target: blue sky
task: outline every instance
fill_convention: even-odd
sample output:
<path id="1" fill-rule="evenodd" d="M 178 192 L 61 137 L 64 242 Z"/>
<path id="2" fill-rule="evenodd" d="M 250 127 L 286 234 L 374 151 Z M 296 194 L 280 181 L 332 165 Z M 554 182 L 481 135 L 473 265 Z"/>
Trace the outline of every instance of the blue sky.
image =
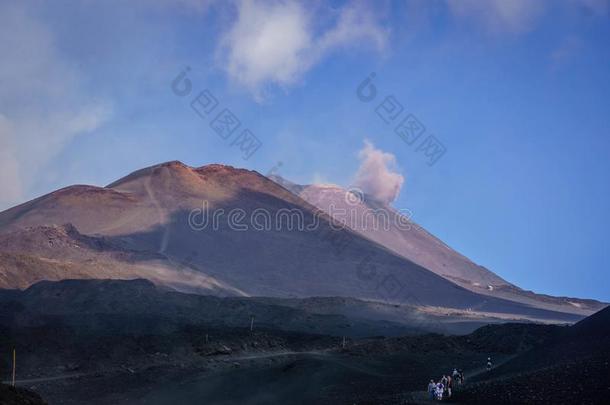
<path id="1" fill-rule="evenodd" d="M 606 0 L 523 1 L 424 0 L 396 2 L 197 1 L 137 0 L 132 2 L 6 1 L 0 3 L 0 182 L 0 210 L 73 183 L 104 185 L 140 167 L 175 159 L 194 166 L 217 162 L 267 172 L 281 162 L 278 173 L 298 183 L 331 182 L 346 186 L 359 183 L 360 154 L 367 139 L 383 161 L 378 185 L 402 186 L 393 206 L 412 210 L 415 220 L 460 252 L 521 287 L 545 293 L 610 300 L 610 253 L 606 241 L 610 201 L 610 2 Z M 217 98 L 220 108 L 228 108 L 263 144 L 247 161 L 239 149 L 219 137 L 188 105 L 194 96 L 206 88 Z M 393 131 L 399 121 L 410 112 L 447 150 L 433 166 L 416 144 L 409 146 Z M 386 125 L 374 110 L 390 94 L 405 108 L 396 121 Z M 173 94 L 170 83 L 187 65 L 193 89 L 188 97 Z M 356 88 L 373 71 L 377 98 L 366 104 L 357 97 Z"/>

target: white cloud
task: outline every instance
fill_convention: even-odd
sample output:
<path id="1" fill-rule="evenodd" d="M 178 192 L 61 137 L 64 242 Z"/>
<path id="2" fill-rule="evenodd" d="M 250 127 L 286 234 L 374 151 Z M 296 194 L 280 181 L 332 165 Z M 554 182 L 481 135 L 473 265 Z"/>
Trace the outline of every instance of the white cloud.
<path id="1" fill-rule="evenodd" d="M 237 17 L 230 29 L 223 36 L 219 50 L 221 61 L 230 78 L 249 89 L 259 99 L 263 98 L 265 87 L 270 84 L 286 87 L 293 84 L 325 56 L 339 48 L 349 46 L 369 45 L 378 50 L 383 50 L 388 36 L 387 30 L 380 26 L 372 11 L 359 4 L 351 4 L 339 10 L 332 26 L 323 30 L 317 29 L 315 23 L 317 19 L 314 12 L 305 8 L 305 3 L 289 0 L 284 1 L 264 0 L 242 0 L 237 5 Z"/>
<path id="2" fill-rule="evenodd" d="M 0 66 L 0 82 L 2 86 L 0 93 L 0 174 L 0 209 L 16 204 L 29 197 L 29 190 L 41 169 L 52 159 L 76 136 L 95 130 L 107 119 L 111 112 L 108 103 L 87 97 L 81 85 L 82 78 L 78 69 L 62 57 L 54 42 L 52 33 L 28 13 L 24 6 L 18 3 L 3 3 L 0 7 L 0 52 L 2 59 Z"/>
<path id="3" fill-rule="evenodd" d="M 521 33 L 529 31 L 533 28 L 535 23 L 544 11 L 544 2 L 535 0 L 447 0 L 450 10 L 456 17 L 470 20 L 482 25 L 490 31 L 500 33 L 506 32 L 511 33 Z"/>
<path id="4" fill-rule="evenodd" d="M 249 0 L 245 0 L 240 3 L 238 11 L 238 19 L 225 39 L 228 53 L 228 72 L 233 78 L 254 89 L 262 82 L 271 81 L 281 84 L 288 84 L 294 81 L 299 74 L 309 68 L 304 61 L 312 46 L 312 41 L 309 25 L 309 19 L 301 5 L 295 3 L 265 4 Z"/>
<path id="5" fill-rule="evenodd" d="M 357 44 L 368 44 L 373 46 L 376 50 L 381 51 L 385 49 L 389 34 L 374 17 L 374 12 L 370 9 L 364 7 L 363 3 L 351 3 L 340 10 L 335 26 L 321 35 L 318 46 L 318 51 L 322 54 L 335 48 L 346 46 L 353 46 Z"/>
<path id="6" fill-rule="evenodd" d="M 354 181 L 354 185 L 359 188 L 365 193 L 382 202 L 386 203 L 390 203 L 397 198 L 404 182 L 404 177 L 396 170 L 396 159 L 394 155 L 375 148 L 371 142 L 365 140 L 363 148 L 359 151 L 358 156 L 361 162 Z"/>

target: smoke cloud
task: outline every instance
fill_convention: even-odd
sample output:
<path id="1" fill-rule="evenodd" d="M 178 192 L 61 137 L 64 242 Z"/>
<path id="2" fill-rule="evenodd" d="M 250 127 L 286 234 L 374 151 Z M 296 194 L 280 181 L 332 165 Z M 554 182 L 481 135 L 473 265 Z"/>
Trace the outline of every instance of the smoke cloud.
<path id="1" fill-rule="evenodd" d="M 65 55 L 57 45 L 53 32 L 24 2 L 0 2 L 0 54 L 2 58 L 0 65 L 0 82 L 2 86 L 0 93 L 0 191 L 0 211 L 31 197 L 33 192 L 41 190 L 35 188 L 47 166 L 77 137 L 93 132 L 111 117 L 112 105 L 94 96 L 83 84 L 86 80 L 76 62 Z"/>
<path id="2" fill-rule="evenodd" d="M 403 175 L 398 172 L 396 166 L 396 159 L 394 155 L 375 148 L 375 146 L 369 141 L 365 139 L 363 148 L 359 151 L 358 156 L 361 162 L 360 166 L 355 177 L 354 185 L 360 188 L 363 192 L 384 203 L 388 204 L 395 200 L 399 194 L 404 181 Z"/>

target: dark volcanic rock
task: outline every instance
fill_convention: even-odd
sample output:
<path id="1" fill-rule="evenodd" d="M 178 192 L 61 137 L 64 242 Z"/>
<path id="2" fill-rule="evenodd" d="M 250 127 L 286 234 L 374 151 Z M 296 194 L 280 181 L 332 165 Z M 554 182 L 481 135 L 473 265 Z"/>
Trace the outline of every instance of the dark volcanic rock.
<path id="1" fill-rule="evenodd" d="M 469 385 L 455 396 L 459 402 L 486 403 L 608 403 L 610 396 L 610 323 L 610 308 L 606 308 L 578 323 L 562 330 L 532 349 L 520 355 L 488 373 L 481 374 L 477 383 Z"/>
<path id="2" fill-rule="evenodd" d="M 3 384 L 0 384 L 0 404 L 5 405 L 46 405 L 47 403 L 37 394 L 29 390 L 23 389 L 25 388 L 15 387 Z"/>

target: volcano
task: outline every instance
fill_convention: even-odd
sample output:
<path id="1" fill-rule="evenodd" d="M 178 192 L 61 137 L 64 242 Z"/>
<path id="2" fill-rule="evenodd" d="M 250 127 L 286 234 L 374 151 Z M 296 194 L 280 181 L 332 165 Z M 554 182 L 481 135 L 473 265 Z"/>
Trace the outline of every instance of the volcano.
<path id="1" fill-rule="evenodd" d="M 0 287 L 22 289 L 39 281 L 80 278 L 115 279 L 145 278 L 164 288 L 203 294 L 289 298 L 320 297 L 347 297 L 396 305 L 408 305 L 439 314 L 538 320 L 554 322 L 572 322 L 601 308 L 603 304 L 595 301 L 541 296 L 521 290 L 486 269 L 471 262 L 419 227 L 368 232 L 357 225 L 348 226 L 328 213 L 324 206 L 325 198 L 345 200 L 345 191 L 281 184 L 253 171 L 215 164 L 196 168 L 174 161 L 139 170 L 105 187 L 78 185 L 64 188 L 0 213 Z M 390 207 L 381 207 L 364 197 L 359 206 L 387 209 L 393 217 L 401 214 Z"/>

